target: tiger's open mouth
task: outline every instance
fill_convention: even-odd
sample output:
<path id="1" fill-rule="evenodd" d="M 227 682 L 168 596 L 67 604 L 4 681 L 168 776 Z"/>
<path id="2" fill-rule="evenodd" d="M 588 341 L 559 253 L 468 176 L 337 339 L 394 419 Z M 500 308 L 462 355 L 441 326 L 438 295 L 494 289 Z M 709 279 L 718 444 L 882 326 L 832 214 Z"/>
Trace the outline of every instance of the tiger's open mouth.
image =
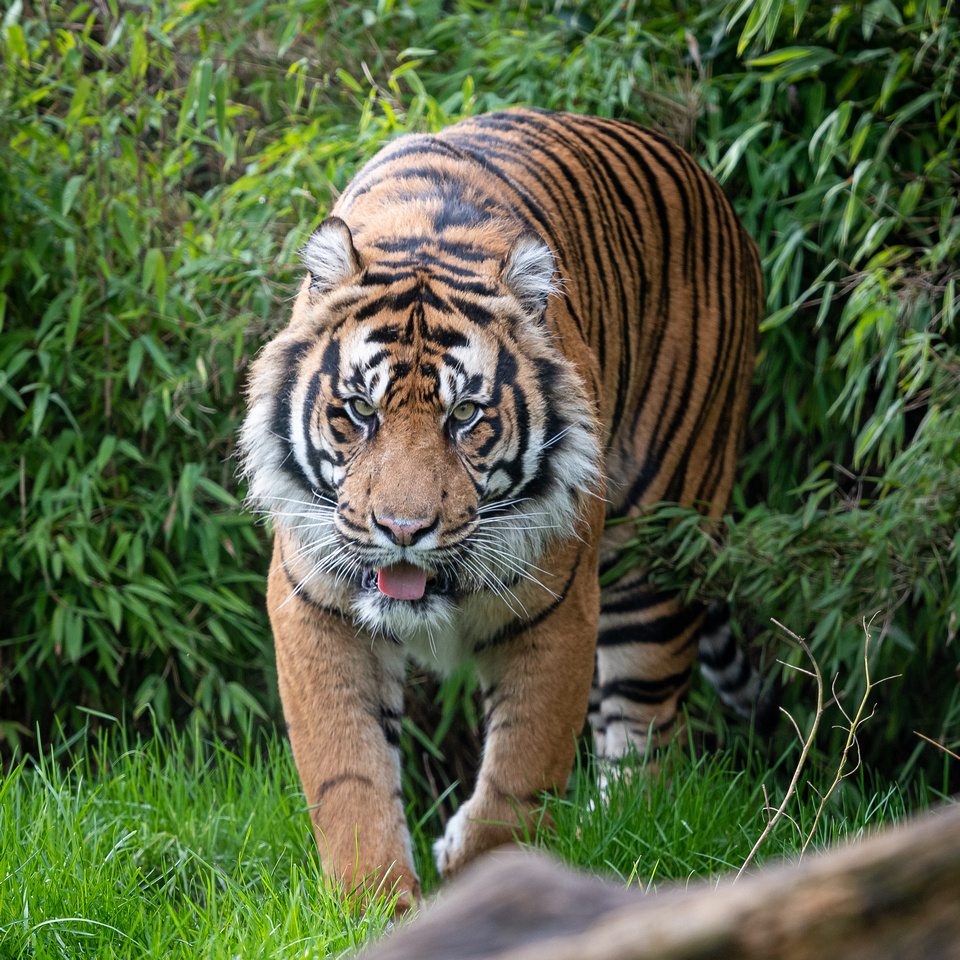
<path id="1" fill-rule="evenodd" d="M 415 602 L 433 595 L 450 595 L 456 592 L 454 580 L 448 574 L 421 568 L 406 562 L 402 561 L 386 567 L 372 568 L 364 571 L 361 578 L 361 588 L 366 591 L 378 592 L 389 598 L 409 602 Z"/>

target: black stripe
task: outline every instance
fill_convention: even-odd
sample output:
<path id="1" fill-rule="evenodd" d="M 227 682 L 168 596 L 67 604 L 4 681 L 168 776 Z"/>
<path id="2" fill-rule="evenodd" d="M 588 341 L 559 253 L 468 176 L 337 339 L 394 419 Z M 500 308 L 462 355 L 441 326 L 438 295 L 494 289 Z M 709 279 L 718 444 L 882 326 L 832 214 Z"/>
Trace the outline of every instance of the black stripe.
<path id="1" fill-rule="evenodd" d="M 739 690 L 747 685 L 751 677 L 753 671 L 749 660 L 745 655 L 741 654 L 740 664 L 736 673 L 731 676 L 725 676 L 718 678 L 717 685 L 718 692 L 730 693 Z"/>
<path id="2" fill-rule="evenodd" d="M 599 574 L 601 577 L 613 569 L 622 558 L 621 554 L 617 552 L 608 559 L 601 562 L 599 566 Z"/>
<path id="3" fill-rule="evenodd" d="M 414 236 L 404 237 L 379 238 L 374 241 L 375 247 L 388 253 L 403 253 L 415 256 L 417 263 L 436 264 L 446 269 L 450 269 L 449 258 L 473 262 L 483 262 L 496 259 L 489 250 L 476 246 L 473 242 L 454 240 L 448 237 L 427 238 L 419 234 Z M 427 244 L 438 247 L 440 256 L 435 256 L 426 249 Z M 401 265 L 413 264 L 413 261 L 403 261 Z"/>
<path id="4" fill-rule="evenodd" d="M 680 672 L 657 680 L 646 680 L 630 678 L 614 680 L 604 684 L 600 689 L 601 696 L 604 700 L 611 697 L 619 697 L 638 704 L 653 705 L 661 703 L 666 699 L 679 687 L 688 681 L 692 671 L 688 668 Z"/>
<path id="5" fill-rule="evenodd" d="M 726 604 L 719 603 L 715 603 L 708 606 L 702 630 L 706 634 L 712 634 L 729 621 L 729 609 Z"/>
<path id="6" fill-rule="evenodd" d="M 650 591 L 645 581 L 632 587 L 630 592 L 623 596 L 609 599 L 605 597 L 601 599 L 601 614 L 641 611 L 676 599 L 679 591 Z"/>
<path id="7" fill-rule="evenodd" d="M 675 724 L 677 718 L 675 713 L 668 719 L 663 721 L 658 724 L 643 727 L 635 725 L 630 728 L 632 734 L 639 737 L 646 736 L 652 737 L 670 730 Z M 647 754 L 651 757 L 658 757 L 665 749 L 665 747 L 650 744 L 647 749 Z"/>
<path id="8" fill-rule="evenodd" d="M 381 285 L 385 286 L 416 278 L 418 274 L 418 269 L 402 269 L 396 268 L 392 271 L 387 270 L 388 264 L 382 264 L 379 269 L 366 268 L 361 278 L 361 286 L 376 286 Z"/>
<path id="9" fill-rule="evenodd" d="M 298 599 L 304 602 L 309 606 L 318 611 L 331 616 L 335 616 L 343 620 L 346 620 L 346 615 L 343 611 L 336 608 L 327 606 L 314 599 L 310 594 L 297 589 L 299 584 L 292 576 L 287 568 L 282 545 L 278 540 L 277 542 L 280 554 L 281 564 L 287 580 Z"/>
<path id="10" fill-rule="evenodd" d="M 317 789 L 315 795 L 317 800 L 330 790 L 347 782 L 352 782 L 359 783 L 371 789 L 375 787 L 372 779 L 364 775 L 352 774 L 342 774 L 322 782 Z"/>
<path id="11" fill-rule="evenodd" d="M 398 146 L 383 150 L 364 165 L 349 184 L 342 199 L 342 205 L 348 207 L 357 198 L 370 191 L 383 181 L 382 177 L 373 175 L 380 173 L 380 167 L 409 156 L 442 156 L 459 160 L 467 160 L 471 158 L 434 135 L 412 134 L 399 139 Z M 394 175 L 390 174 L 387 178 L 388 182 L 392 181 Z"/>
<path id="12" fill-rule="evenodd" d="M 678 715 L 674 712 L 669 718 L 656 724 L 642 725 L 637 724 L 635 718 L 626 717 L 621 713 L 603 715 L 600 732 L 606 732 L 609 726 L 617 723 L 629 725 L 629 730 L 632 735 L 639 737 L 653 736 L 665 732 L 674 726 Z M 643 755 L 652 758 L 659 756 L 661 752 L 665 748 L 648 743 Z"/>
<path id="13" fill-rule="evenodd" d="M 306 475 L 295 455 L 292 437 L 292 424 L 291 395 L 299 379 L 299 366 L 306 353 L 316 344 L 311 339 L 296 342 L 283 349 L 281 363 L 287 374 L 280 389 L 276 395 L 276 403 L 270 423 L 271 432 L 284 443 L 287 453 L 280 465 L 283 470 L 300 484 L 305 490 L 313 490 L 313 484 Z"/>
<path id="14" fill-rule="evenodd" d="M 598 646 L 609 646 L 629 644 L 649 644 L 664 645 L 677 639 L 693 625 L 702 614 L 702 608 L 692 604 L 675 614 L 661 617 L 649 622 L 627 625 L 603 631 L 598 638 Z"/>
<path id="15" fill-rule="evenodd" d="M 715 671 L 722 671 L 730 667 L 736 656 L 738 648 L 736 642 L 731 634 L 727 634 L 724 644 L 718 649 L 710 649 L 700 648 L 699 657 L 701 663 Z"/>
<path id="16" fill-rule="evenodd" d="M 622 504 L 616 509 L 608 511 L 608 519 L 620 519 L 626 517 L 633 506 L 640 503 L 644 497 L 649 487 L 659 474 L 662 467 L 660 459 L 648 452 Z"/>
<path id="17" fill-rule="evenodd" d="M 455 296 L 453 296 L 448 299 L 451 306 L 462 314 L 473 323 L 481 327 L 485 327 L 491 325 L 496 319 L 496 315 L 480 304 Z"/>
<path id="18" fill-rule="evenodd" d="M 385 739 L 390 747 L 397 749 L 400 747 L 401 740 L 400 733 L 400 725 L 395 721 L 389 721 L 381 720 L 379 725 Z"/>

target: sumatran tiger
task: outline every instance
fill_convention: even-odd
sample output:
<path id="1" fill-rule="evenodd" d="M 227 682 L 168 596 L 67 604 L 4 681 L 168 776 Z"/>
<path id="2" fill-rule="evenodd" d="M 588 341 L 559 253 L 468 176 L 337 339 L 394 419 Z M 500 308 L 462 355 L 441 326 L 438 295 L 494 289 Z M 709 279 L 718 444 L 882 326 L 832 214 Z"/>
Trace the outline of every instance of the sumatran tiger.
<path id="1" fill-rule="evenodd" d="M 544 792 L 565 787 L 588 706 L 597 755 L 609 761 L 655 748 L 683 727 L 678 705 L 688 688 L 706 611 L 650 584 L 639 568 L 601 592 L 597 575 L 613 566 L 631 527 L 606 521 L 634 517 L 659 500 L 701 505 L 714 515 L 726 508 L 745 420 L 762 301 L 758 251 L 718 186 L 680 147 L 630 122 L 519 108 L 466 119 L 437 134 L 401 136 L 364 165 L 301 250 L 305 276 L 288 326 L 267 345 L 253 367 L 241 442 L 251 502 L 274 517 L 275 545 L 267 592 L 284 713 L 325 871 L 349 884 L 374 876 L 399 890 L 401 909 L 420 898 L 401 793 L 400 735 L 407 657 L 444 673 L 468 657 L 475 662 L 485 706 L 485 744 L 476 787 L 434 846 L 443 877 L 530 825 Z M 713 675 L 727 698 L 746 706 L 757 695 L 757 677 L 719 622 L 705 634 Z"/>

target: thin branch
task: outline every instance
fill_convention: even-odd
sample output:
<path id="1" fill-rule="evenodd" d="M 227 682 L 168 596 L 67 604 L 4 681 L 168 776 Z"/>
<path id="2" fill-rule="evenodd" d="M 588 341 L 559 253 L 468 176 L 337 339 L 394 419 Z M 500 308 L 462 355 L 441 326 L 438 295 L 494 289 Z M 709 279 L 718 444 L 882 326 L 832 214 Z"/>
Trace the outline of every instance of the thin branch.
<path id="1" fill-rule="evenodd" d="M 787 717 L 793 726 L 800 741 L 802 744 L 804 742 L 804 738 L 794 717 L 784 708 L 780 706 L 780 711 Z"/>
<path id="2" fill-rule="evenodd" d="M 823 682 L 819 667 L 806 641 L 771 617 L 772 622 L 795 640 L 807 655 L 812 664 L 817 684 L 817 706 L 815 716 L 789 786 L 779 808 L 766 826 L 735 877 L 735 883 L 749 866 L 761 846 L 785 812 L 787 806 L 795 792 L 800 775 L 813 742 L 823 713 Z"/>
<path id="3" fill-rule="evenodd" d="M 927 736 L 914 730 L 915 735 L 932 744 L 955 759 L 960 760 L 960 756 L 947 748 L 943 745 Z"/>
<path id="4" fill-rule="evenodd" d="M 855 772 L 860 767 L 860 750 L 856 735 L 859 727 L 874 716 L 875 708 L 868 717 L 864 715 L 871 692 L 877 685 L 890 677 L 880 681 L 872 681 L 870 676 L 869 659 L 870 630 L 876 614 L 868 622 L 863 618 L 863 627 L 865 635 L 864 646 L 864 667 L 866 682 L 866 688 L 857 710 L 852 719 L 846 714 L 837 699 L 837 705 L 849 725 L 846 729 L 848 733 L 834 779 L 826 793 L 822 795 L 811 827 L 801 849 L 800 861 L 811 842 L 826 804 L 841 780 Z M 857 762 L 851 771 L 844 772 L 851 750 L 855 745 L 857 749 Z"/>
<path id="5" fill-rule="evenodd" d="M 775 662 L 780 664 L 787 668 L 795 670 L 799 672 L 815 678 L 816 674 L 797 665 L 791 664 L 778 658 Z"/>

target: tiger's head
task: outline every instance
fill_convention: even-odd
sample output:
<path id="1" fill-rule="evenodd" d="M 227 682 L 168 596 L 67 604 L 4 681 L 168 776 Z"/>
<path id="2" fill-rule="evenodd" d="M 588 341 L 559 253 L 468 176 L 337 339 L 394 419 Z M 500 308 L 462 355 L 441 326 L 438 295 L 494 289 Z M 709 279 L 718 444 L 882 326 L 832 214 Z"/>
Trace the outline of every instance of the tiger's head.
<path id="1" fill-rule="evenodd" d="M 292 582 L 315 598 L 347 591 L 353 616 L 368 627 L 401 638 L 419 628 L 448 620 L 465 594 L 487 591 L 510 606 L 511 591 L 526 578 L 551 538 L 571 536 L 586 495 L 600 478 L 596 415 L 574 366 L 559 352 L 544 317 L 555 286 L 553 253 L 538 235 L 525 231 L 495 253 L 456 257 L 422 237 L 400 245 L 383 240 L 356 245 L 346 222 L 331 216 L 312 234 L 301 255 L 307 271 L 289 326 L 267 345 L 253 367 L 241 443 L 251 502 L 272 516 L 297 547 L 287 563 Z"/>

